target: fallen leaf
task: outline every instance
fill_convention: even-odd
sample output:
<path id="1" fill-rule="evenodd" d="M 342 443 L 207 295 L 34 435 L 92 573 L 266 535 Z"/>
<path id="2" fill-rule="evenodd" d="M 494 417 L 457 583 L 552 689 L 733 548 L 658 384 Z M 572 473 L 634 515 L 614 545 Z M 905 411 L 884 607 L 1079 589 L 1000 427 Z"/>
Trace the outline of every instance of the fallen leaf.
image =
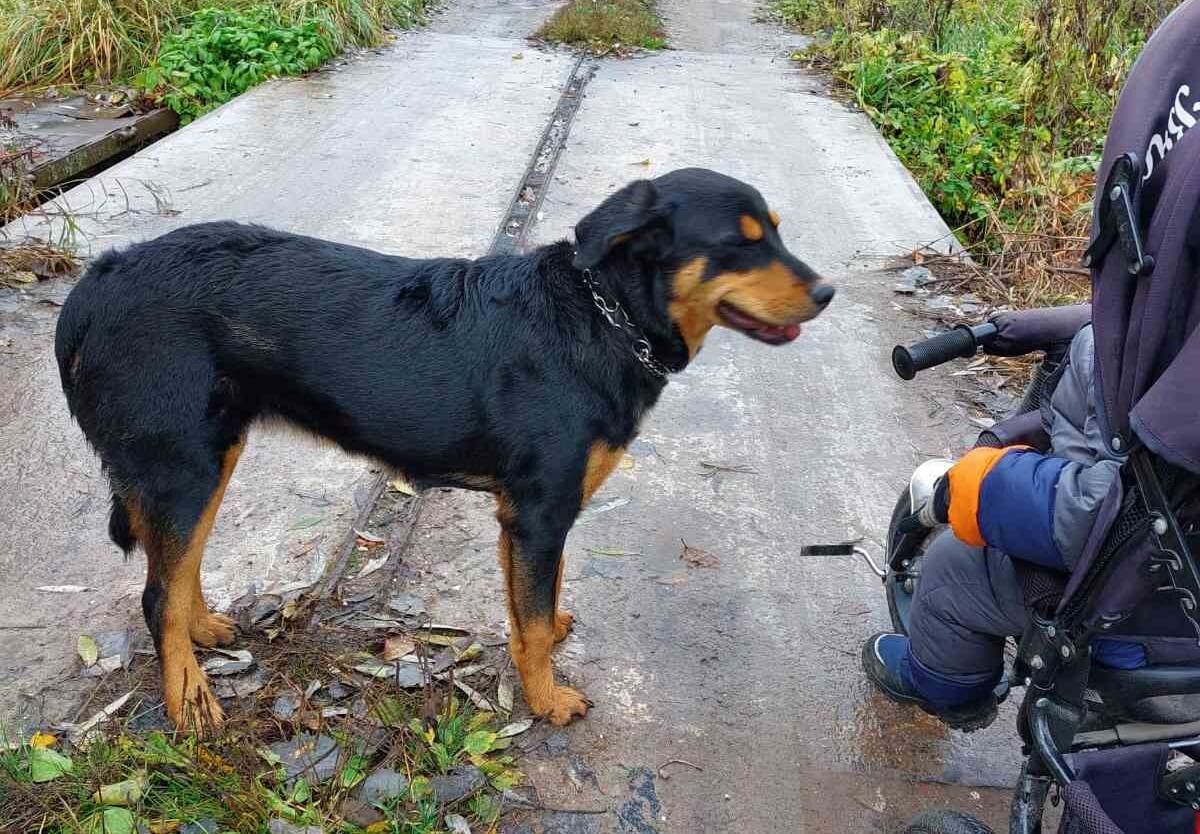
<path id="1" fill-rule="evenodd" d="M 94 639 L 87 635 L 79 635 L 77 642 L 77 651 L 85 667 L 93 666 L 97 661 L 99 654 L 99 649 Z"/>
<path id="2" fill-rule="evenodd" d="M 680 570 L 666 575 L 661 575 L 655 578 L 655 582 L 660 585 L 671 586 L 682 584 L 687 581 L 686 571 Z"/>
<path id="3" fill-rule="evenodd" d="M 622 470 L 631 470 L 635 468 L 635 459 L 629 455 L 624 455 L 621 459 L 617 467 Z"/>
<path id="4" fill-rule="evenodd" d="M 457 644 L 451 647 L 455 654 L 455 662 L 460 664 L 469 662 L 477 659 L 482 655 L 483 649 L 482 645 L 477 642 L 472 642 L 465 648 L 460 649 Z"/>
<path id="5" fill-rule="evenodd" d="M 122 658 L 117 655 L 101 658 L 94 664 L 86 668 L 85 674 L 96 677 L 101 677 L 122 668 Z"/>
<path id="6" fill-rule="evenodd" d="M 649 167 L 651 164 L 651 159 L 647 158 L 637 162 L 632 163 L 630 164 L 636 166 Z"/>
<path id="7" fill-rule="evenodd" d="M 680 557 L 683 560 L 691 567 L 712 569 L 718 567 L 720 563 L 718 558 L 714 555 L 706 551 L 689 545 L 681 539 L 683 547 Z"/>
<path id="8" fill-rule="evenodd" d="M 131 690 L 108 704 L 85 722 L 77 725 L 69 724 L 64 726 L 69 730 L 72 740 L 78 744 L 87 739 L 89 735 L 98 725 L 111 719 L 129 700 L 134 694 L 135 690 Z"/>
<path id="9" fill-rule="evenodd" d="M 512 681 L 509 677 L 502 677 L 498 684 L 497 693 L 497 702 L 501 710 L 507 713 L 511 713 L 514 706 L 514 689 Z"/>
<path id="10" fill-rule="evenodd" d="M 490 751 L 498 737 L 496 733 L 485 730 L 476 730 L 467 735 L 463 742 L 463 750 L 470 756 L 480 756 L 484 755 Z"/>
<path id="11" fill-rule="evenodd" d="M 92 801 L 100 805 L 115 806 L 134 806 L 142 799 L 146 785 L 146 777 L 140 773 L 138 776 L 115 783 L 103 786 L 93 794 Z"/>
<path id="12" fill-rule="evenodd" d="M 454 814 L 444 816 L 444 823 L 450 834 L 471 834 L 471 830 L 469 824 L 465 818 L 460 815 Z"/>
<path id="13" fill-rule="evenodd" d="M 386 543 L 386 539 L 380 537 L 366 531 L 355 529 L 354 532 L 358 539 L 370 545 L 380 546 Z"/>
<path id="14" fill-rule="evenodd" d="M 389 557 L 386 554 L 377 558 L 369 560 L 355 577 L 357 579 L 363 578 L 377 571 L 387 563 Z"/>
<path id="15" fill-rule="evenodd" d="M 43 592 L 67 594 L 80 593 L 91 590 L 90 586 L 74 585 L 48 585 L 46 586 L 38 586 L 35 590 Z"/>
<path id="16" fill-rule="evenodd" d="M 382 660 L 386 662 L 394 661 L 411 654 L 414 652 L 416 645 L 415 641 L 407 635 L 398 634 L 389 636 L 385 640 L 382 655 Z"/>
<path id="17" fill-rule="evenodd" d="M 133 814 L 126 808 L 109 807 L 94 813 L 85 822 L 83 830 L 88 834 L 135 834 L 136 829 Z"/>
<path id="18" fill-rule="evenodd" d="M 54 746 L 57 742 L 57 738 L 53 734 L 38 732 L 31 737 L 29 744 L 31 748 L 48 748 Z"/>
<path id="19" fill-rule="evenodd" d="M 482 694 L 470 686 L 460 680 L 456 679 L 454 683 L 456 687 L 460 689 L 477 708 L 487 712 L 496 712 L 496 707 Z"/>
<path id="20" fill-rule="evenodd" d="M 31 774 L 31 778 L 34 783 L 42 783 L 51 781 L 73 770 L 73 764 L 71 759 L 53 750 L 46 748 L 32 748 L 29 755 Z"/>
<path id="21" fill-rule="evenodd" d="M 396 673 L 396 664 L 390 662 L 386 663 L 375 659 L 371 659 L 357 664 L 352 668 L 356 671 L 367 676 L 382 679 L 390 678 Z"/>
<path id="22" fill-rule="evenodd" d="M 524 56 L 523 53 L 517 53 L 512 56 L 513 61 L 514 60 L 523 60 Z"/>
<path id="23" fill-rule="evenodd" d="M 178 830 L 183 824 L 181 820 L 172 820 L 168 819 L 149 823 L 146 830 L 152 834 L 172 834 Z"/>
<path id="24" fill-rule="evenodd" d="M 388 481 L 388 486 L 392 491 L 409 496 L 414 496 L 416 492 L 415 488 L 404 479 L 399 478 Z"/>
<path id="25" fill-rule="evenodd" d="M 342 788 L 350 789 L 354 787 L 364 780 L 367 774 L 368 761 L 365 756 L 357 755 L 352 755 L 341 772 L 340 779 Z"/>
<path id="26" fill-rule="evenodd" d="M 533 719 L 526 719 L 521 721 L 510 723 L 497 732 L 497 738 L 503 739 L 517 736 L 522 734 L 527 731 L 533 726 Z"/>
<path id="27" fill-rule="evenodd" d="M 433 625 L 414 634 L 414 638 L 425 643 L 449 647 L 453 645 L 464 637 L 470 636 L 470 632 L 456 627 Z"/>
<path id="28" fill-rule="evenodd" d="M 237 674 L 246 670 L 255 662 L 252 653 L 247 650 L 236 650 L 214 649 L 215 655 L 205 660 L 201 667 L 207 674 L 217 676 Z"/>

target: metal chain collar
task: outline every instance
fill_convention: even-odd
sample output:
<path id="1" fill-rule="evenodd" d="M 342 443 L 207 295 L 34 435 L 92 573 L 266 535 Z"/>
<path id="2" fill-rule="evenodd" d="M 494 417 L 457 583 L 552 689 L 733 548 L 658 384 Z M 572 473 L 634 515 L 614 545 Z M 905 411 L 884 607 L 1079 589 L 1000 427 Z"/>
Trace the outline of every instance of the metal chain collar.
<path id="1" fill-rule="evenodd" d="M 653 356 L 651 345 L 639 329 L 631 320 L 624 308 L 616 301 L 609 302 L 602 294 L 600 287 L 592 275 L 591 270 L 585 269 L 581 274 L 583 282 L 589 290 L 596 308 L 601 312 L 610 325 L 632 337 L 632 353 L 653 376 L 660 378 L 668 377 L 671 370 Z"/>

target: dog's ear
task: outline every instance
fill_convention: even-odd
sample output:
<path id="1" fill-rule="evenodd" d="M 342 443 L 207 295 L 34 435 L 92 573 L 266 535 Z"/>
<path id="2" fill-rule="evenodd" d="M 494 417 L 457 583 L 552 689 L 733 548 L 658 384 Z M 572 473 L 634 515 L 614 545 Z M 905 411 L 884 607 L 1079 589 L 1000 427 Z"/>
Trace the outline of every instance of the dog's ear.
<path id="1" fill-rule="evenodd" d="M 593 268 L 603 260 L 617 245 L 637 237 L 657 221 L 670 214 L 653 183 L 648 180 L 638 180 L 626 186 L 608 198 L 575 226 L 576 250 L 574 264 L 577 269 Z M 656 245 L 661 235 L 656 233 Z"/>

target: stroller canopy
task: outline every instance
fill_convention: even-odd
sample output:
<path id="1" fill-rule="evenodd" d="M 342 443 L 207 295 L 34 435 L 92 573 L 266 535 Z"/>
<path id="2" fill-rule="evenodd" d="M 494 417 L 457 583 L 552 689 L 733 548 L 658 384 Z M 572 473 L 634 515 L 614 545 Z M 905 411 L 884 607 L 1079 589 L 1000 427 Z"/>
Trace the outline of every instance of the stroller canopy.
<path id="1" fill-rule="evenodd" d="M 1200 474 L 1200 274 L 1200 75 L 1200 0 L 1186 0 L 1155 32 L 1130 73 L 1111 122 L 1097 183 L 1092 241 L 1101 233 L 1114 167 L 1125 154 L 1134 154 L 1142 164 L 1133 179 L 1134 217 L 1154 267 L 1139 277 L 1130 273 L 1130 261 L 1116 244 L 1093 263 L 1093 318 L 1096 340 L 1096 379 L 1101 419 L 1114 452 L 1128 451 L 1131 429 L 1146 446 L 1170 463 Z"/>

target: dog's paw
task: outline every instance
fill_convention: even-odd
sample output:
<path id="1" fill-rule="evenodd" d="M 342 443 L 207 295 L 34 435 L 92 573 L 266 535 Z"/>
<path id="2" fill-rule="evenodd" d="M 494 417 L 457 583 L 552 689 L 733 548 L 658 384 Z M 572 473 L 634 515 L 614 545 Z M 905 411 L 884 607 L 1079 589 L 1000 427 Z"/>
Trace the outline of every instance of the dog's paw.
<path id="1" fill-rule="evenodd" d="M 554 640 L 556 643 L 564 640 L 572 630 L 574 621 L 574 614 L 561 609 L 555 614 Z"/>
<path id="2" fill-rule="evenodd" d="M 167 715 L 178 731 L 193 734 L 202 738 L 215 736 L 219 733 L 224 722 L 223 710 L 199 668 L 195 666 L 195 671 L 185 676 L 182 687 L 170 688 L 164 693 Z"/>
<path id="3" fill-rule="evenodd" d="M 531 706 L 536 713 L 544 717 L 553 724 L 557 726 L 565 726 L 575 719 L 585 717 L 591 703 L 583 694 L 570 687 L 555 685 L 545 703 Z"/>
<path id="4" fill-rule="evenodd" d="M 208 648 L 231 645 L 235 640 L 236 634 L 235 621 L 224 615 L 205 611 L 194 619 L 189 628 L 189 634 L 191 641 L 197 645 Z"/>

